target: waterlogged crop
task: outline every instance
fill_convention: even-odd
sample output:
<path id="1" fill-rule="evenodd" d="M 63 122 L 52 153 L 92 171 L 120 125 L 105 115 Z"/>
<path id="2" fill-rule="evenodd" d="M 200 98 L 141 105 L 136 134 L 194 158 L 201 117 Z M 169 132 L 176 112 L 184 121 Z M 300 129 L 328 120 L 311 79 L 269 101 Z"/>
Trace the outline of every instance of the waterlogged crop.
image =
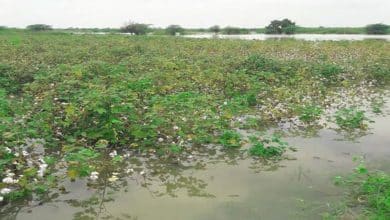
<path id="1" fill-rule="evenodd" d="M 158 37 L 133 37 L 117 35 L 98 36 L 51 33 L 5 32 L 0 35 L 0 170 L 2 205 L 17 199 L 37 198 L 33 195 L 46 195 L 52 188 L 60 188 L 59 182 L 66 178 L 72 179 L 84 178 L 90 186 L 97 186 L 98 181 L 104 177 L 111 183 L 120 180 L 121 174 L 135 171 L 120 166 L 127 161 L 135 161 L 141 157 L 158 160 L 174 160 L 175 164 L 180 164 L 179 157 L 190 157 L 192 151 L 210 148 L 240 148 L 245 140 L 238 128 L 264 130 L 290 120 L 298 118 L 304 123 L 303 127 L 319 119 L 330 105 L 341 96 L 346 99 L 352 94 L 361 100 L 369 99 L 367 90 L 389 83 L 389 43 L 384 41 L 343 42 L 265 41 L 244 41 L 193 39 Z M 271 137 L 253 141 L 250 155 L 267 158 L 280 157 L 286 147 L 279 138 Z M 365 128 L 367 119 L 361 111 L 346 109 L 336 113 L 336 122 L 343 128 Z M 148 174 L 139 170 L 143 177 Z"/>
<path id="2" fill-rule="evenodd" d="M 361 163 L 356 167 L 355 172 L 351 175 L 347 177 L 335 177 L 335 183 L 342 186 L 347 187 L 350 192 L 348 199 L 348 207 L 352 209 L 356 212 L 360 219 L 387 219 L 390 215 L 390 177 L 387 173 L 380 171 L 372 171 L 368 170 L 363 162 L 359 162 Z M 338 214 L 341 216 L 343 214 Z"/>
<path id="3" fill-rule="evenodd" d="M 229 148 L 237 148 L 241 147 L 241 135 L 235 131 L 227 130 L 222 133 L 219 139 L 219 143 L 223 145 L 224 147 Z"/>
<path id="4" fill-rule="evenodd" d="M 275 135 L 274 135 L 270 137 L 263 137 L 259 138 L 255 136 L 250 137 L 251 146 L 249 150 L 249 154 L 252 156 L 260 157 L 266 159 L 278 158 L 279 157 L 285 152 L 288 145 L 287 143 L 282 141 L 279 136 Z"/>
<path id="5" fill-rule="evenodd" d="M 367 122 L 367 118 L 364 113 L 364 111 L 359 110 L 355 108 L 342 108 L 336 112 L 335 119 L 338 126 L 343 129 L 351 129 L 349 130 L 356 129 L 366 129 L 368 125 Z"/>
<path id="6" fill-rule="evenodd" d="M 309 123 L 318 120 L 321 116 L 323 112 L 323 110 L 321 107 L 317 106 L 306 106 L 299 108 L 298 112 L 299 111 L 300 112 L 299 119 L 304 122 L 307 123 Z"/>

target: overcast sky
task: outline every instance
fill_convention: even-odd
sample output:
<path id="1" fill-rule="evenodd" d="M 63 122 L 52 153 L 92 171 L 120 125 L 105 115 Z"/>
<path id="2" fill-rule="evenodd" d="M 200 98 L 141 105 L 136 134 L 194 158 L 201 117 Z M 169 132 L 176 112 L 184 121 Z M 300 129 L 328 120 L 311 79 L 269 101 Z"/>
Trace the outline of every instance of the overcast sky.
<path id="1" fill-rule="evenodd" d="M 295 21 L 298 25 L 305 26 L 363 26 L 370 23 L 390 23 L 390 0 L 0 0 L 0 25 L 15 27 L 23 27 L 30 24 L 39 23 L 49 24 L 57 28 L 76 27 L 118 27 L 128 20 L 144 23 L 154 24 L 156 26 L 162 27 L 172 24 L 177 24 L 187 27 L 208 27 L 215 24 L 222 26 L 261 27 L 266 25 L 273 19 L 289 18 Z"/>

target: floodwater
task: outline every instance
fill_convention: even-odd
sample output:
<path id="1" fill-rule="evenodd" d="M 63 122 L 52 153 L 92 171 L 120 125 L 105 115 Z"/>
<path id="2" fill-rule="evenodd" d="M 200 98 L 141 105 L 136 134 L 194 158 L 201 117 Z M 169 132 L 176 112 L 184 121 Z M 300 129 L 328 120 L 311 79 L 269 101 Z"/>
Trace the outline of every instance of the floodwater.
<path id="1" fill-rule="evenodd" d="M 283 35 L 278 35 L 258 34 L 236 35 L 226 35 L 204 34 L 196 34 L 192 35 L 184 35 L 184 37 L 195 38 L 204 38 L 211 39 L 209 38 L 232 39 L 255 40 L 281 39 L 292 39 L 312 41 L 340 41 L 347 40 L 351 41 L 373 39 L 377 39 L 390 41 L 390 35 L 376 35 L 354 34 L 305 34 Z"/>
<path id="2" fill-rule="evenodd" d="M 342 135 L 333 130 L 327 129 L 320 130 L 317 136 L 308 138 L 293 136 L 285 139 L 290 145 L 295 147 L 297 151 L 288 151 L 286 159 L 278 162 L 263 163 L 250 157 L 243 157 L 240 151 L 227 153 L 211 149 L 192 152 L 193 157 L 178 163 L 160 163 L 157 158 L 141 159 L 130 159 L 130 165 L 135 169 L 114 182 L 110 182 L 102 177 L 99 187 L 86 187 L 87 180 L 78 180 L 74 182 L 65 181 L 63 185 L 66 190 L 52 194 L 45 202 L 16 206 L 1 219 L 37 220 L 88 219 L 137 219 L 142 220 L 205 219 L 230 220 L 243 219 L 321 219 L 321 213 L 330 212 L 332 207 L 343 199 L 345 189 L 334 186 L 333 178 L 338 175 L 349 175 L 357 164 L 351 159 L 355 156 L 362 156 L 370 168 L 390 171 L 390 138 L 389 134 L 390 124 L 389 102 L 387 103 L 383 114 L 369 117 L 376 122 L 371 124 L 370 133 L 353 141 L 342 140 Z"/>

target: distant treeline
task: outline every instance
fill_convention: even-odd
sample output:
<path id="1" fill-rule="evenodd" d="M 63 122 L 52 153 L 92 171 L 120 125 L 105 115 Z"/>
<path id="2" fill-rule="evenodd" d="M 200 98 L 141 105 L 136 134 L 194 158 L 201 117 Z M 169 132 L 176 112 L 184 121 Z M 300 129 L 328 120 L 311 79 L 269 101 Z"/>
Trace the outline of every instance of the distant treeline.
<path id="1" fill-rule="evenodd" d="M 186 34 L 209 33 L 232 35 L 245 34 L 251 34 L 255 33 L 262 34 L 390 34 L 390 26 L 388 25 L 379 23 L 375 24 L 371 24 L 364 27 L 303 27 L 288 19 L 281 20 L 274 20 L 267 26 L 263 28 L 245 28 L 229 26 L 225 27 L 221 27 L 217 25 L 207 28 L 185 28 L 178 25 L 171 25 L 165 28 L 156 28 L 149 24 L 132 22 L 128 22 L 120 28 L 74 28 L 72 27 L 64 29 L 53 29 L 50 25 L 42 24 L 36 24 L 30 25 L 25 28 L 30 31 L 53 31 L 70 32 L 74 33 L 77 32 L 84 33 L 89 32 L 120 33 L 127 33 L 137 35 L 144 35 L 148 34 L 159 35 L 175 35 Z M 5 26 L 0 26 L 0 31 L 13 29 L 18 30 L 17 28 L 9 28 Z"/>

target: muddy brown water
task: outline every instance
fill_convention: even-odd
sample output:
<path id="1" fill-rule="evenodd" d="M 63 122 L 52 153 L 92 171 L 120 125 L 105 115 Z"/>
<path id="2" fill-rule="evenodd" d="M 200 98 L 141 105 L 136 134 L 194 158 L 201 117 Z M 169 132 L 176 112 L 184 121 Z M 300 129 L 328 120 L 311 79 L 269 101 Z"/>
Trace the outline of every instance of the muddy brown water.
<path id="1" fill-rule="evenodd" d="M 206 162 L 206 167 L 202 169 L 187 169 L 172 179 L 172 184 L 162 184 L 163 180 L 149 181 L 146 188 L 143 182 L 145 178 L 139 174 L 135 174 L 133 179 L 119 183 L 111 184 L 97 190 L 85 188 L 85 181 L 68 182 L 64 185 L 69 189 L 69 193 L 61 195 L 54 201 L 31 207 L 24 207 L 12 213 L 8 213 L 8 217 L 22 220 L 43 219 L 88 219 L 81 216 L 89 216 L 102 219 L 139 219 L 143 220 L 156 219 L 219 219 L 223 220 L 230 219 L 321 219 L 320 213 L 330 211 L 331 206 L 342 200 L 345 190 L 333 185 L 333 177 L 337 175 L 345 175 L 351 172 L 357 164 L 351 160 L 355 156 L 363 156 L 370 167 L 389 171 L 390 141 L 390 116 L 376 116 L 370 130 L 371 134 L 364 136 L 355 141 L 338 140 L 341 136 L 333 130 L 323 130 L 319 132 L 318 137 L 307 138 L 297 137 L 286 138 L 290 145 L 297 147 L 297 152 L 288 152 L 289 160 L 283 160 L 276 166 L 261 170 L 256 170 L 253 159 L 238 160 L 231 164 L 222 161 Z M 174 188 L 172 196 L 166 193 Z M 87 200 L 95 195 L 96 200 Z M 77 201 L 89 201 L 77 204 Z"/>

